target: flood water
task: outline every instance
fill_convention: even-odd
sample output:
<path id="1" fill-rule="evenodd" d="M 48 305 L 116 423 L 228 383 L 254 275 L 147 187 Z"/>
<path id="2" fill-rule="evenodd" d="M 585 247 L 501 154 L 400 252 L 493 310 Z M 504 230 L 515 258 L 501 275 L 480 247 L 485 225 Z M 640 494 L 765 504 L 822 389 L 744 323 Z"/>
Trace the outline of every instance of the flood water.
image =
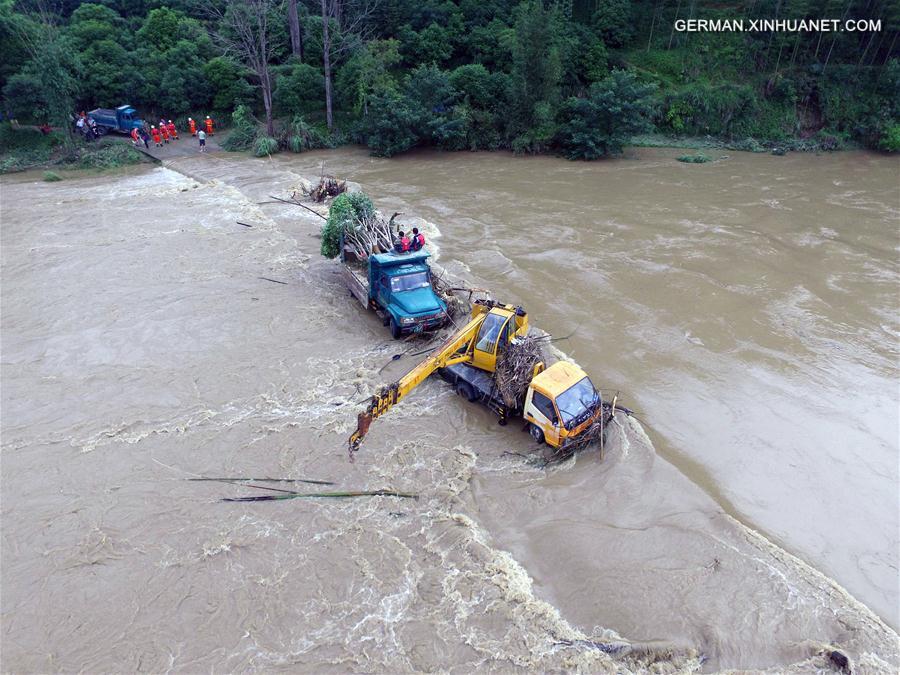
<path id="1" fill-rule="evenodd" d="M 223 154 L 172 160 L 167 167 L 45 184 L 32 175 L 2 182 L 2 642 L 4 670 L 216 670 L 297 668 L 319 672 L 455 670 L 705 670 L 767 668 L 804 672 L 826 667 L 824 651 L 839 647 L 863 670 L 895 672 L 898 653 L 898 334 L 898 162 L 870 154 L 762 156 L 736 153 L 706 165 L 678 164 L 675 150 L 640 150 L 620 160 L 587 164 L 498 154 L 418 153 L 382 161 L 353 148 L 260 160 Z M 367 395 L 414 364 L 407 358 L 380 370 L 400 350 L 387 331 L 342 288 L 334 263 L 318 256 L 317 217 L 293 206 L 261 203 L 318 174 L 324 160 L 327 171 L 359 183 L 385 212 L 425 218 L 438 263 L 448 274 L 526 308 L 534 325 L 568 339 L 555 344 L 590 373 L 596 385 L 637 411 L 639 421 L 621 417 L 603 459 L 593 452 L 545 470 L 526 460 L 537 448 L 514 423 L 502 429 L 487 411 L 462 402 L 441 381 L 428 381 L 374 426 L 354 464 L 348 463 L 344 444 Z M 246 504 L 216 501 L 261 490 L 185 480 L 200 475 L 328 479 L 344 490 L 391 488 L 418 493 L 419 499 L 299 500 Z"/>

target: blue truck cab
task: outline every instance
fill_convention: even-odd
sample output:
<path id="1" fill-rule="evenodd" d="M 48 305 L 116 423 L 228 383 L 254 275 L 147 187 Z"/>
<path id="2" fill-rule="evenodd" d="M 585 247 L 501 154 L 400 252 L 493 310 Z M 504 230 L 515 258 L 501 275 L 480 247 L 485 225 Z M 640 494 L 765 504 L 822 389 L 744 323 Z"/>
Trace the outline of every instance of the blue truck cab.
<path id="1" fill-rule="evenodd" d="M 426 250 L 414 252 L 373 254 L 360 263 L 367 266 L 367 274 L 364 280 L 360 269 L 349 262 L 346 254 L 342 251 L 343 275 L 352 293 L 365 306 L 376 311 L 386 325 L 390 325 L 392 336 L 397 339 L 404 334 L 416 333 L 441 327 L 448 321 L 447 306 L 434 291 L 432 273 L 427 261 L 430 255 Z"/>
<path id="2" fill-rule="evenodd" d="M 136 110 L 129 105 L 122 105 L 115 109 L 104 109 L 100 108 L 90 111 L 87 115 L 96 122 L 99 133 L 104 134 L 110 131 L 115 131 L 128 134 L 135 128 L 141 129 L 143 123 Z"/>

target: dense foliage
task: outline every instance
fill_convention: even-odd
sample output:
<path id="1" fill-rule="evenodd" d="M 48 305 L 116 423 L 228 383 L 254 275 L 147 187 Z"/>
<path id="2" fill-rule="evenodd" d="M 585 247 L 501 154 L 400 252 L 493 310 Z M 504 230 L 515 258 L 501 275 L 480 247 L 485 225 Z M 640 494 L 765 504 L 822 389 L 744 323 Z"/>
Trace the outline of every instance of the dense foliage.
<path id="1" fill-rule="evenodd" d="M 297 151 L 353 138 L 368 145 L 374 154 L 390 156 L 421 145 L 451 150 L 508 148 L 520 152 L 560 152 L 571 158 L 592 159 L 620 152 L 631 135 L 648 131 L 669 135 L 712 136 L 746 148 L 767 144 L 839 147 L 848 139 L 890 152 L 900 149 L 900 3 L 890 0 L 733 0 L 715 4 L 660 0 L 216 0 L 202 3 L 189 0 L 0 0 L 0 84 L 4 111 L 23 120 L 64 128 L 71 111 L 132 103 L 149 118 L 214 117 L 267 127 L 263 133 L 245 128 L 234 144 L 264 154 L 279 148 Z M 795 32 L 678 32 L 674 20 L 685 19 L 782 19 L 825 18 L 881 20 L 881 31 Z"/>
<path id="2" fill-rule="evenodd" d="M 332 259 L 340 254 L 340 242 L 342 233 L 347 229 L 355 229 L 363 222 L 373 217 L 375 212 L 374 204 L 366 194 L 361 192 L 351 193 L 346 192 L 337 196 L 331 205 L 328 218 L 321 231 L 321 255 Z"/>

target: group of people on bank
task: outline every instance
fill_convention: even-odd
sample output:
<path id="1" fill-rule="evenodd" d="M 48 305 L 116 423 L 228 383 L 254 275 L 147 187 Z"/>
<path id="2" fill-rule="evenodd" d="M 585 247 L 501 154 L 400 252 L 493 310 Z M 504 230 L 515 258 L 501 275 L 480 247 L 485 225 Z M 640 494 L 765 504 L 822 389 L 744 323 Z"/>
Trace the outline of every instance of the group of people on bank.
<path id="1" fill-rule="evenodd" d="M 179 140 L 178 129 L 171 119 L 161 118 L 158 125 L 151 125 L 145 120 L 142 127 L 132 129 L 131 134 L 133 145 L 138 146 L 143 143 L 144 147 L 149 149 L 151 138 L 155 147 L 162 147 L 170 142 Z M 200 152 L 205 152 L 206 137 L 214 135 L 214 122 L 208 114 L 201 127 L 193 118 L 188 117 L 188 126 L 192 137 L 198 137 Z"/>

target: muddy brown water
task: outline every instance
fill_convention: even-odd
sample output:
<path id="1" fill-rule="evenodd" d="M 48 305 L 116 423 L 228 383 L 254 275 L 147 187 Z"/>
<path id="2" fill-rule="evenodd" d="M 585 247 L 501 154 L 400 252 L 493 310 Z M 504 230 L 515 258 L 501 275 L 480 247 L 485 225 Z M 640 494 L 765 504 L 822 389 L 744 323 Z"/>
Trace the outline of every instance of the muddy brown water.
<path id="1" fill-rule="evenodd" d="M 900 663 L 897 639 L 898 461 L 897 326 L 898 161 L 867 154 L 763 156 L 736 154 L 707 165 L 680 165 L 669 150 L 639 150 L 622 160 L 588 164 L 496 154 L 414 154 L 388 161 L 345 149 L 258 160 L 224 154 L 171 159 L 167 167 L 44 183 L 29 175 L 2 179 L 2 667 L 10 671 L 235 670 L 379 671 L 694 670 L 757 668 L 804 672 L 827 667 L 826 652 L 838 647 L 862 670 L 894 672 Z M 317 217 L 289 205 L 257 204 L 318 173 L 324 160 L 328 170 L 362 184 L 383 210 L 424 218 L 441 267 L 528 309 L 533 324 L 569 339 L 556 344 L 611 395 L 618 391 L 642 421 L 620 418 L 603 460 L 593 453 L 541 470 L 521 456 L 536 452 L 530 437 L 456 398 L 440 381 L 429 381 L 374 426 L 354 464 L 343 447 L 365 396 L 412 364 L 400 361 L 379 372 L 399 347 L 341 286 L 333 263 L 318 256 Z M 247 487 L 184 480 L 199 475 L 329 479 L 340 489 L 394 488 L 419 493 L 419 498 L 222 504 L 219 497 L 262 493 Z"/>

